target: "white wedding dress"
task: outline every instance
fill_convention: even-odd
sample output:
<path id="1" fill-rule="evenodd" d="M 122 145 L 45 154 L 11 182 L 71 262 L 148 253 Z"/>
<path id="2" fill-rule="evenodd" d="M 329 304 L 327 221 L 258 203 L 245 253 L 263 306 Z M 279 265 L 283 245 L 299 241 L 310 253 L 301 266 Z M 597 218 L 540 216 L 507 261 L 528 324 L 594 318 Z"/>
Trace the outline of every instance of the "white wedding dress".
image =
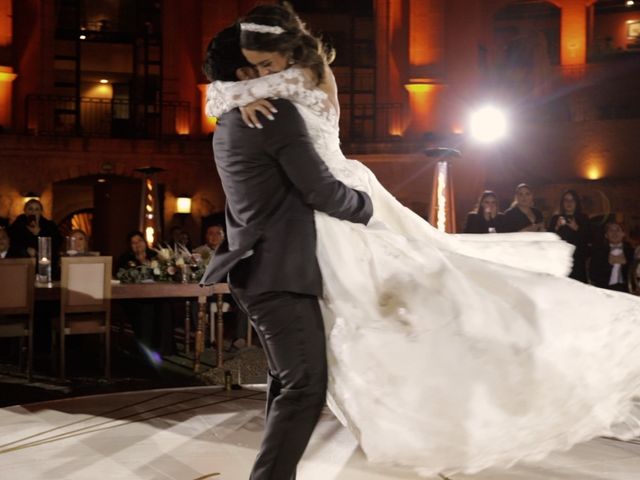
<path id="1" fill-rule="evenodd" d="M 370 193 L 375 210 L 373 228 L 342 221 L 316 212 L 317 254 L 323 277 L 325 295 L 321 302 L 326 329 L 329 367 L 329 403 L 336 416 L 353 432 L 370 461 L 410 466 L 423 475 L 459 472 L 472 473 L 491 466 L 507 467 L 520 460 L 533 460 L 597 436 L 633 437 L 640 432 L 639 412 L 633 398 L 640 393 L 640 297 L 598 289 L 564 277 L 571 268 L 571 247 L 550 233 L 451 236 L 440 232 L 398 202 L 362 163 L 344 158 L 339 146 L 338 115 L 325 93 L 313 87 L 300 69 L 293 69 L 246 82 L 210 84 L 208 91 L 207 113 L 214 116 L 259 98 L 278 97 L 292 99 L 305 121 L 315 147 L 333 174 L 347 185 Z"/>

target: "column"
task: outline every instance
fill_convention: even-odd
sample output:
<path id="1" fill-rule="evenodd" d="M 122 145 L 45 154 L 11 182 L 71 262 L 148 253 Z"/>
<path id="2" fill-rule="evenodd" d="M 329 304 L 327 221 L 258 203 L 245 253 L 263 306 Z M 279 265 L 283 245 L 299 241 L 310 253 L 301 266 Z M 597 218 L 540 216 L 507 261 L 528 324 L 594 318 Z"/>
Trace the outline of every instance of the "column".
<path id="1" fill-rule="evenodd" d="M 587 44 L 588 14 L 588 9 L 596 0 L 562 0 L 556 2 L 561 9 L 561 65 L 564 67 L 578 66 L 586 64 Z"/>
<path id="2" fill-rule="evenodd" d="M 408 65 L 407 43 L 408 39 L 405 23 L 408 14 L 407 5 L 407 0 L 376 0 L 375 4 L 376 44 L 376 104 L 381 105 L 390 104 L 399 105 L 401 110 L 392 116 L 388 124 L 382 121 L 377 123 L 383 128 L 387 128 L 388 132 L 377 132 L 380 133 L 402 136 L 409 120 L 405 116 L 404 108 L 406 101 L 406 95 L 403 86 Z"/>
<path id="3" fill-rule="evenodd" d="M 427 132 L 433 132 L 439 130 L 439 102 L 445 87 L 443 79 L 445 9 L 444 2 L 440 0 L 410 0 L 409 21 L 409 78 L 405 86 L 409 94 L 409 103 L 411 114 L 410 124 L 408 130 L 409 135 L 419 136 Z"/>

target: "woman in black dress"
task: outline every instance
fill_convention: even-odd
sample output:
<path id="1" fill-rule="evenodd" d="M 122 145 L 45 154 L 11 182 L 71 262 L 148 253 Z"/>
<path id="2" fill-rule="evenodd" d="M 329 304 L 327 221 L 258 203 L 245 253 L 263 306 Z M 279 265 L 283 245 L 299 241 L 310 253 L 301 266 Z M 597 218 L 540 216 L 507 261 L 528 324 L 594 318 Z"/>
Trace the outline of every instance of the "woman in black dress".
<path id="1" fill-rule="evenodd" d="M 575 250 L 573 256 L 574 262 L 570 277 L 585 283 L 587 283 L 587 279 L 586 262 L 589 255 L 589 244 L 591 236 L 591 232 L 589 218 L 582 211 L 580 198 L 576 191 L 572 190 L 568 190 L 563 193 L 561 198 L 559 212 L 552 217 L 549 224 L 549 231 L 557 233 L 563 240 L 575 246 Z"/>
<path id="2" fill-rule="evenodd" d="M 463 233 L 495 233 L 501 231 L 503 214 L 498 213 L 498 202 L 496 194 L 490 190 L 486 190 L 481 195 L 474 211 L 468 213 L 463 231 Z"/>
<path id="3" fill-rule="evenodd" d="M 542 232 L 546 231 L 544 227 L 543 216 L 541 212 L 533 206 L 534 202 L 533 194 L 530 188 L 527 184 L 521 183 L 516 188 L 514 201 L 509 209 L 504 212 L 503 224 L 501 232 Z"/>

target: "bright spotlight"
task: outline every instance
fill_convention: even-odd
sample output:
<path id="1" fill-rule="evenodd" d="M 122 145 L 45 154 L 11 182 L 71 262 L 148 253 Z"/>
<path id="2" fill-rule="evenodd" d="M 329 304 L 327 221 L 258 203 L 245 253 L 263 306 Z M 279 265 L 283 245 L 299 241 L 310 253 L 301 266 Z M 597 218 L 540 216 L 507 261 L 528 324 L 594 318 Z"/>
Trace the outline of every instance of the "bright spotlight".
<path id="1" fill-rule="evenodd" d="M 505 114 L 497 108 L 490 106 L 485 106 L 471 114 L 470 121 L 470 127 L 471 135 L 478 141 L 485 143 L 489 143 L 500 139 L 504 137 L 507 131 L 506 118 Z"/>

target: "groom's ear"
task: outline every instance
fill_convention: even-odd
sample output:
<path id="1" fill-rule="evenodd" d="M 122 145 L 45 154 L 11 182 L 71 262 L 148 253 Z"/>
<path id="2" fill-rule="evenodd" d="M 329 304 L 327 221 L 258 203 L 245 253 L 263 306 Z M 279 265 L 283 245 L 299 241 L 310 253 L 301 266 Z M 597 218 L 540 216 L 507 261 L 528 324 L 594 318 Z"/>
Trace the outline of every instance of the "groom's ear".
<path id="1" fill-rule="evenodd" d="M 250 66 L 247 66 L 236 69 L 236 75 L 237 79 L 241 81 L 253 79 L 258 77 L 258 74 L 255 68 Z"/>

